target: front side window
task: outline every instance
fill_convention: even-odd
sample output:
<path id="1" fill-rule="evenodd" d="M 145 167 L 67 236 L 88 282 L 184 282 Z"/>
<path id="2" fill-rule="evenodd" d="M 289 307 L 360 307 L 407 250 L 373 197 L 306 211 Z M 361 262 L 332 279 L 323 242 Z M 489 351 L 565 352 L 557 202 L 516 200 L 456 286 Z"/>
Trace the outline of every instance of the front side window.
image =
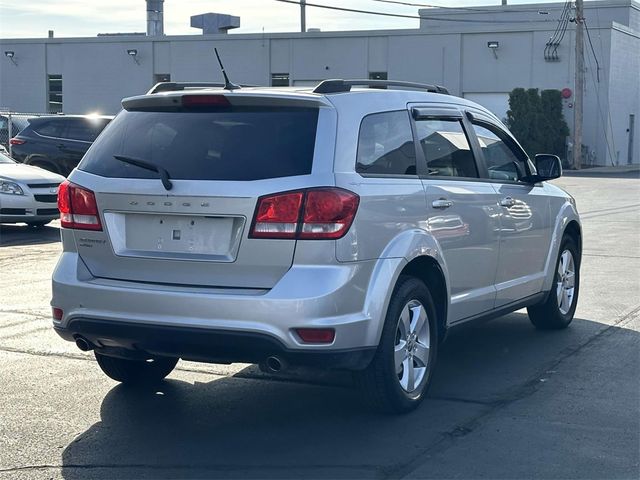
<path id="1" fill-rule="evenodd" d="M 92 139 L 92 133 L 90 128 L 88 124 L 81 120 L 74 120 L 67 123 L 66 137 L 70 139 L 88 142 L 94 140 L 95 136 L 94 135 Z"/>
<path id="2" fill-rule="evenodd" d="M 102 119 L 76 119 L 68 122 L 65 134 L 66 138 L 88 142 L 93 142 L 104 128 L 108 122 Z"/>
<path id="3" fill-rule="evenodd" d="M 424 119 L 416 122 L 416 127 L 418 138 L 426 160 L 428 169 L 428 175 L 433 176 L 472 178 L 478 178 L 478 172 L 474 157 L 460 120 L 454 119 Z"/>
<path id="4" fill-rule="evenodd" d="M 473 127 L 483 153 L 484 158 L 488 171 L 490 179 L 512 181 L 517 181 L 525 175 L 525 168 L 523 160 L 514 152 L 506 142 L 503 134 L 496 128 L 474 123 Z"/>
<path id="5" fill-rule="evenodd" d="M 408 111 L 396 111 L 367 115 L 361 123 L 358 144 L 356 172 L 363 174 L 406 175 L 417 175 L 415 148 Z"/>

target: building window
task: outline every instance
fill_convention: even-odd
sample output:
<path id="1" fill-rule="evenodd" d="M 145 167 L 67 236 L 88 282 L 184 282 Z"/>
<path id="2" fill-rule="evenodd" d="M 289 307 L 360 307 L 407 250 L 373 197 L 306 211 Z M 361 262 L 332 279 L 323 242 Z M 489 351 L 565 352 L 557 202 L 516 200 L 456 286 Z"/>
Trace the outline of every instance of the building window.
<path id="1" fill-rule="evenodd" d="M 170 74 L 154 74 L 154 85 L 158 83 L 165 82 L 169 82 L 171 81 L 171 77 Z"/>
<path id="2" fill-rule="evenodd" d="M 369 79 L 372 80 L 388 80 L 387 72 L 369 72 Z"/>
<path id="3" fill-rule="evenodd" d="M 62 79 L 62 75 L 48 75 L 48 113 L 63 113 L 63 100 Z"/>
<path id="4" fill-rule="evenodd" d="M 271 86 L 278 87 L 285 86 L 289 86 L 290 84 L 289 73 L 273 73 L 271 76 Z"/>

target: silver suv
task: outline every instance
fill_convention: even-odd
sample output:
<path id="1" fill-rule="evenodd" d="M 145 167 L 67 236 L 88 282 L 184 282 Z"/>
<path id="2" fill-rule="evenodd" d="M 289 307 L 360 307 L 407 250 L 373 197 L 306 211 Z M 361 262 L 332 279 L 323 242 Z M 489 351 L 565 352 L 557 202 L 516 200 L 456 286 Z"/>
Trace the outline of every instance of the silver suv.
<path id="1" fill-rule="evenodd" d="M 251 362 L 275 372 L 288 364 L 352 370 L 367 399 L 384 411 L 405 412 L 415 408 L 427 393 L 440 344 L 452 327 L 527 307 L 532 323 L 540 329 L 567 328 L 573 317 L 578 297 L 582 231 L 574 200 L 563 190 L 544 181 L 561 176 L 559 158 L 540 154 L 532 162 L 503 124 L 482 106 L 447 94 L 442 87 L 397 82 L 329 80 L 312 89 L 246 88 L 234 91 L 181 84 L 164 85 L 161 92 L 124 99 L 122 112 L 109 124 L 59 191 L 63 252 L 52 279 L 54 330 L 83 350 L 93 350 L 101 369 L 113 379 L 130 383 L 158 382 L 172 371 L 179 359 L 216 363 Z"/>

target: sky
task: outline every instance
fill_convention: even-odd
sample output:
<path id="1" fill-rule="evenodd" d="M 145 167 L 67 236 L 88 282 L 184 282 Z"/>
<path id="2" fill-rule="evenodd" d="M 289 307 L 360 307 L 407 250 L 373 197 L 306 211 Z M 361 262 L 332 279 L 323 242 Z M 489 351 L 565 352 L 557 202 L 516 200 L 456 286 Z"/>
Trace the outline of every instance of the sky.
<path id="1" fill-rule="evenodd" d="M 0 0 L 0 38 L 29 38 L 46 37 L 48 30 L 54 30 L 56 37 L 85 37 L 107 32 L 146 32 L 146 0 Z M 285 32 L 300 31 L 300 10 L 298 6 L 278 2 L 274 0 L 165 0 L 165 34 L 170 35 L 198 34 L 202 32 L 190 27 L 190 16 L 210 12 L 231 14 L 241 17 L 241 28 L 231 31 L 235 33 Z M 307 7 L 307 27 L 325 30 L 348 30 L 418 28 L 418 20 L 376 16 Z M 313 3 L 418 16 L 418 7 L 388 4 L 370 0 L 307 0 Z M 451 7 L 489 5 L 499 5 L 502 0 L 404 0 L 413 3 L 421 3 Z M 522 0 L 509 0 L 509 4 L 540 3 L 540 1 Z"/>

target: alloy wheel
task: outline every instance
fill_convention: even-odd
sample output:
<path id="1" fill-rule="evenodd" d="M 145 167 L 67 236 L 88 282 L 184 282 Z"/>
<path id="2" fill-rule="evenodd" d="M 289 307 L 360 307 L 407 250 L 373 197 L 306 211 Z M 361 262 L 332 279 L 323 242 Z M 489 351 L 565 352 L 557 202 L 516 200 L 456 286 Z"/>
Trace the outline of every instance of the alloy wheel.
<path id="1" fill-rule="evenodd" d="M 430 340 L 430 325 L 425 308 L 419 300 L 409 300 L 402 310 L 398 322 L 394 351 L 395 368 L 399 383 L 406 393 L 412 393 L 420 388 L 426 375 L 429 362 Z"/>
<path id="2" fill-rule="evenodd" d="M 570 310 L 573 303 L 575 288 L 575 276 L 576 274 L 574 258 L 570 250 L 567 249 L 562 252 L 558 266 L 556 282 L 557 286 L 556 291 L 558 307 L 561 313 L 565 316 Z"/>

